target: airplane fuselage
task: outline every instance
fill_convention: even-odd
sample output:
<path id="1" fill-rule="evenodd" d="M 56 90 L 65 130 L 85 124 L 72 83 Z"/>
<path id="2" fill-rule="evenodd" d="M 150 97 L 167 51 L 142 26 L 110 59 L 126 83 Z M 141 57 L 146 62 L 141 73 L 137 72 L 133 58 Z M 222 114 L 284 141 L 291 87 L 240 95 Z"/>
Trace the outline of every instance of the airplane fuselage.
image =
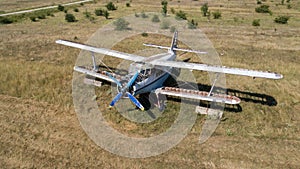
<path id="1" fill-rule="evenodd" d="M 133 91 L 133 95 L 143 94 L 144 93 L 148 93 L 158 88 L 163 87 L 163 85 L 166 80 L 169 76 L 172 71 L 173 67 L 158 67 L 160 66 L 151 67 L 151 65 L 146 65 L 142 63 L 132 63 L 130 66 L 129 73 L 133 75 L 136 71 L 140 70 L 140 74 L 136 82 L 132 85 Z M 146 59 L 145 61 L 149 62 L 149 61 L 158 59 L 161 60 L 171 61 L 175 60 L 177 54 L 172 51 L 167 52 L 169 53 L 157 54 L 159 55 L 154 55 Z"/>

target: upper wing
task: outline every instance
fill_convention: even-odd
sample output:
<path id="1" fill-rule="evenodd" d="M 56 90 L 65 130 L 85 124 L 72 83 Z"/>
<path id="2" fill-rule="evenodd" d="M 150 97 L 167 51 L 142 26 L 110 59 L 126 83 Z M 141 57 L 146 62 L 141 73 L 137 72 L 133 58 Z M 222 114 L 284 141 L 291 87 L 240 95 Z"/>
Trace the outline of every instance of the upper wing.
<path id="1" fill-rule="evenodd" d="M 86 45 L 81 44 L 68 41 L 62 40 L 57 40 L 56 43 L 61 44 L 72 47 L 78 48 L 80 49 L 89 51 L 102 54 L 111 56 L 116 57 L 122 59 L 128 60 L 136 62 L 141 61 L 145 59 L 146 58 L 141 56 L 125 53 L 113 50 L 102 48 L 98 48 Z"/>
<path id="2" fill-rule="evenodd" d="M 217 66 L 202 64 L 190 63 L 174 61 L 156 60 L 149 62 L 154 65 L 172 67 L 183 68 L 193 70 L 200 70 L 212 72 L 223 73 L 230 74 L 247 76 L 254 77 L 264 78 L 277 79 L 281 79 L 283 76 L 280 74 L 272 72 L 268 72 L 252 70 L 236 68 L 231 68 L 223 66 Z"/>

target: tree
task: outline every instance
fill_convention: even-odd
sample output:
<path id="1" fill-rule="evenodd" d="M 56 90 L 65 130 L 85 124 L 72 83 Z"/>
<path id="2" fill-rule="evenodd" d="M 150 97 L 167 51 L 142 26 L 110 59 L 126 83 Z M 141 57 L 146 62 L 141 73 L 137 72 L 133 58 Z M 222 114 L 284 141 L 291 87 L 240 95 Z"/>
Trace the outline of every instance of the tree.
<path id="1" fill-rule="evenodd" d="M 202 13 L 204 17 L 206 17 L 208 13 L 208 3 L 205 3 L 201 8 Z"/>
<path id="2" fill-rule="evenodd" d="M 124 18 L 120 18 L 113 22 L 114 26 L 115 24 L 115 30 L 122 31 L 120 30 L 125 30 L 129 29 L 128 25 L 131 23 L 127 22 Z"/>
<path id="3" fill-rule="evenodd" d="M 111 11 L 113 10 L 117 10 L 117 7 L 112 3 L 114 2 L 109 2 L 106 6 L 107 9 Z"/>
<path id="4" fill-rule="evenodd" d="M 65 16 L 65 20 L 68 22 L 75 22 L 76 20 L 75 16 L 72 14 L 66 14 Z"/>
<path id="5" fill-rule="evenodd" d="M 167 14 L 167 8 L 168 2 L 165 0 L 164 0 L 161 2 L 162 8 L 162 12 L 165 17 Z"/>

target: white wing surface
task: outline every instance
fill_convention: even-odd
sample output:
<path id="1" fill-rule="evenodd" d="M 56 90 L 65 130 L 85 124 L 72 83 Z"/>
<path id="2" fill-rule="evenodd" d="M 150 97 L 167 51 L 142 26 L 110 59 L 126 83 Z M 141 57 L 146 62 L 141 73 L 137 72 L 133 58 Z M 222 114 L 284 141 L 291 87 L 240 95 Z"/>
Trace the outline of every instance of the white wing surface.
<path id="1" fill-rule="evenodd" d="M 180 97 L 197 100 L 202 100 L 212 102 L 224 103 L 229 104 L 238 104 L 242 101 L 240 99 L 234 96 L 227 95 L 223 94 L 217 94 L 211 93 L 210 97 L 209 95 L 209 92 L 204 91 L 192 90 L 179 88 L 171 87 L 162 87 L 164 88 L 159 88 L 154 91 L 156 93 L 158 93 L 171 96 Z"/>
<path id="2" fill-rule="evenodd" d="M 98 73 L 94 71 L 90 70 L 77 66 L 75 66 L 74 69 L 76 71 L 87 75 L 92 76 L 96 78 L 100 78 L 100 79 L 114 83 L 115 83 L 110 77 L 104 74 Z"/>
<path id="3" fill-rule="evenodd" d="M 145 59 L 146 58 L 141 56 L 125 53 L 113 50 L 103 48 L 99 48 L 91 46 L 81 44 L 68 41 L 62 40 L 57 40 L 56 43 L 72 47 L 78 48 L 80 49 L 89 51 L 102 54 L 111 56 L 116 57 L 122 59 L 128 60 L 136 62 L 141 61 Z"/>
<path id="4" fill-rule="evenodd" d="M 175 61 L 170 61 L 156 60 L 149 62 L 154 65 L 172 67 L 181 68 L 193 70 L 199 70 L 211 72 L 222 73 L 238 75 L 254 77 L 262 78 L 277 79 L 281 79 L 283 76 L 280 74 L 272 72 L 268 72 L 252 70 L 236 68 L 231 68 L 223 66 L 218 66 L 202 64 L 190 63 Z"/>

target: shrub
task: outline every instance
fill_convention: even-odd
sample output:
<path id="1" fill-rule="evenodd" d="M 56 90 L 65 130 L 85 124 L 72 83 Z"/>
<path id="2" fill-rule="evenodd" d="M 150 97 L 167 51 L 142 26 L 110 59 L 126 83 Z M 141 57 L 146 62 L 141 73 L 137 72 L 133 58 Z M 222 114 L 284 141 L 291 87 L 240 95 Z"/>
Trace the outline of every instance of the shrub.
<path id="1" fill-rule="evenodd" d="M 180 10 L 180 11 L 176 13 L 176 17 L 177 19 L 181 19 L 186 20 L 187 19 L 186 14 L 186 13 Z"/>
<path id="2" fill-rule="evenodd" d="M 144 32 L 141 34 L 143 37 L 148 37 L 148 33 Z"/>
<path id="3" fill-rule="evenodd" d="M 113 22 L 114 26 L 115 24 L 115 30 L 122 31 L 120 30 L 125 30 L 129 29 L 128 24 L 129 26 L 129 22 L 127 22 L 124 18 L 120 18 Z"/>
<path id="4" fill-rule="evenodd" d="M 101 9 L 95 9 L 95 15 L 98 16 L 103 16 L 104 14 L 103 10 Z"/>
<path id="5" fill-rule="evenodd" d="M 159 15 L 154 15 L 152 18 L 152 22 L 160 22 L 160 20 L 158 16 Z"/>
<path id="6" fill-rule="evenodd" d="M 191 21 L 188 21 L 188 28 L 191 29 L 196 29 L 198 25 L 199 24 L 192 19 Z"/>
<path id="7" fill-rule="evenodd" d="M 79 9 L 78 8 L 74 8 L 74 12 L 79 12 Z"/>
<path id="8" fill-rule="evenodd" d="M 59 5 L 58 6 L 58 10 L 60 11 L 64 11 L 65 8 L 63 7 L 65 6 Z"/>
<path id="9" fill-rule="evenodd" d="M 255 8 L 255 11 L 258 13 L 267 13 L 272 14 L 272 12 L 270 10 L 268 5 L 262 5 L 259 7 Z"/>
<path id="10" fill-rule="evenodd" d="M 260 19 L 254 19 L 252 22 L 252 26 L 260 26 Z"/>
<path id="11" fill-rule="evenodd" d="M 170 26 L 170 22 L 166 20 L 163 20 L 161 23 L 160 28 L 163 29 L 168 29 Z"/>
<path id="12" fill-rule="evenodd" d="M 141 14 L 142 19 L 143 18 L 148 18 L 148 17 L 143 11 Z"/>
<path id="13" fill-rule="evenodd" d="M 174 33 L 176 31 L 176 27 L 175 26 L 171 26 L 170 28 L 170 32 Z"/>
<path id="14" fill-rule="evenodd" d="M 233 18 L 234 22 L 238 22 L 239 20 L 239 18 L 235 17 Z"/>
<path id="15" fill-rule="evenodd" d="M 288 4 L 287 7 L 287 9 L 291 9 L 292 8 L 291 4 Z"/>
<path id="16" fill-rule="evenodd" d="M 278 16 L 280 17 L 277 17 L 273 20 L 277 23 L 282 24 L 287 24 L 288 21 L 290 17 L 288 16 Z"/>
<path id="17" fill-rule="evenodd" d="M 37 21 L 35 16 L 31 16 L 29 17 L 32 22 L 36 22 Z"/>
<path id="18" fill-rule="evenodd" d="M 205 3 L 201 8 L 201 9 L 203 16 L 207 16 L 208 12 L 208 3 Z"/>
<path id="19" fill-rule="evenodd" d="M 221 17 L 221 12 L 220 11 L 217 11 L 212 13 L 213 14 L 213 18 L 216 19 L 222 18 Z"/>
<path id="20" fill-rule="evenodd" d="M 90 18 L 91 17 L 91 13 L 87 11 L 87 8 L 85 12 L 82 13 L 84 14 L 86 18 Z"/>
<path id="21" fill-rule="evenodd" d="M 0 17 L 0 24 L 10 24 L 14 22 L 11 18 L 4 17 Z"/>
<path id="22" fill-rule="evenodd" d="M 75 22 L 76 20 L 75 16 L 72 14 L 66 14 L 65 16 L 65 20 L 68 22 Z"/>
<path id="23" fill-rule="evenodd" d="M 38 16 L 38 19 L 46 19 L 46 15 L 42 14 Z"/>
<path id="24" fill-rule="evenodd" d="M 173 8 L 171 8 L 171 13 L 174 14 L 175 14 L 175 9 Z"/>
<path id="25" fill-rule="evenodd" d="M 47 16 L 53 16 L 53 13 L 49 11 L 47 12 Z"/>
<path id="26" fill-rule="evenodd" d="M 109 2 L 106 6 L 107 9 L 112 11 L 113 10 L 117 10 L 117 7 L 112 3 L 114 2 Z"/>
<path id="27" fill-rule="evenodd" d="M 257 0 L 257 4 L 261 4 L 263 3 L 259 0 Z"/>
<path id="28" fill-rule="evenodd" d="M 126 5 L 126 7 L 131 7 L 131 6 L 129 2 L 127 2 Z"/>
<path id="29" fill-rule="evenodd" d="M 104 10 L 103 14 L 106 19 L 110 19 L 109 18 L 110 13 L 106 10 Z"/>

